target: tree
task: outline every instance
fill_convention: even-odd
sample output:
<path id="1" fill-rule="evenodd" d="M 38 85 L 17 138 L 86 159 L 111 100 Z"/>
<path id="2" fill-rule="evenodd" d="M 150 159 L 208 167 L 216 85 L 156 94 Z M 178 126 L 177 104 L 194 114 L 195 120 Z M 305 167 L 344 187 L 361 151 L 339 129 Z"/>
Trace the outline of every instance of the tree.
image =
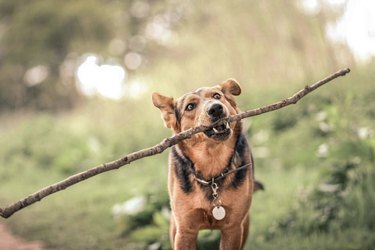
<path id="1" fill-rule="evenodd" d="M 43 109 L 54 109 L 71 106 L 77 97 L 76 90 L 74 86 L 74 58 L 80 55 L 83 51 L 96 50 L 107 43 L 112 34 L 109 8 L 103 8 L 105 1 L 99 0 L 66 1 L 48 0 L 31 1 L 17 0 L 13 1 L 1 0 L 0 4 L 1 26 L 4 32 L 0 38 L 0 108 L 12 108 L 29 107 Z"/>
<path id="2" fill-rule="evenodd" d="M 16 0 L 12 1 L 0 0 L 0 65 L 0 109 L 16 109 L 24 107 L 38 109 L 56 109 L 72 107 L 79 96 L 75 86 L 75 71 L 78 62 L 83 53 L 94 53 L 114 60 L 127 67 L 131 74 L 139 68 L 131 64 L 133 58 L 129 57 L 131 63 L 126 63 L 126 55 L 142 57 L 146 54 L 152 54 L 164 46 L 156 33 L 162 29 L 169 30 L 173 24 L 179 20 L 179 2 L 136 0 L 82 0 L 78 1 L 40 0 L 36 1 Z"/>

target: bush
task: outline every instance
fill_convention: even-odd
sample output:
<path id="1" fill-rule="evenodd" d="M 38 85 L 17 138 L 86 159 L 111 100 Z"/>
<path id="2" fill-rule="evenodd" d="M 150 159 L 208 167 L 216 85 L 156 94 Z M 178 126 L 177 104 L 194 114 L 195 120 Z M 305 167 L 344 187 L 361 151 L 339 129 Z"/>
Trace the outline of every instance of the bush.
<path id="1" fill-rule="evenodd" d="M 169 225 L 169 199 L 167 193 L 163 190 L 153 190 L 145 194 L 131 198 L 123 203 L 117 204 L 113 207 L 113 213 L 117 221 L 119 230 L 121 236 L 128 238 L 131 242 L 136 243 L 137 249 L 147 249 L 148 246 L 152 246 L 158 249 L 169 249 L 168 231 Z"/>
<path id="2" fill-rule="evenodd" d="M 328 169 L 322 176 L 323 181 L 311 191 L 306 190 L 301 193 L 299 201 L 296 207 L 290 211 L 287 215 L 278 221 L 269 228 L 266 238 L 269 240 L 282 232 L 297 232 L 306 235 L 310 235 L 314 233 L 345 230 L 350 227 L 354 227 L 372 231 L 374 230 L 375 213 L 373 209 L 375 206 L 375 170 L 373 165 L 375 149 L 375 141 L 372 137 L 364 138 L 359 138 L 353 139 L 342 139 L 334 143 L 336 147 L 331 153 L 331 160 L 328 159 Z"/>

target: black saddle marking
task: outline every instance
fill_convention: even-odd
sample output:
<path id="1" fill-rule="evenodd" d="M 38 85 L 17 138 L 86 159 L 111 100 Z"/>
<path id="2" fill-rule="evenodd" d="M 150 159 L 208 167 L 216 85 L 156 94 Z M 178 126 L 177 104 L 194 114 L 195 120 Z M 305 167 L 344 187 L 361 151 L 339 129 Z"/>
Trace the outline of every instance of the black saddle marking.
<path id="1" fill-rule="evenodd" d="M 179 154 L 176 149 L 176 145 L 171 148 L 171 152 L 174 162 L 174 171 L 182 189 L 185 193 L 191 193 L 193 190 L 193 186 L 191 181 L 189 177 L 192 172 L 193 166 L 193 162 L 192 164 L 191 160 L 184 156 Z"/>
<path id="2" fill-rule="evenodd" d="M 238 137 L 235 147 L 235 151 L 238 155 L 240 159 L 240 163 L 238 167 L 248 164 L 249 162 L 247 161 L 248 157 L 246 154 L 250 154 L 249 145 L 246 138 L 244 134 L 240 133 Z M 238 188 L 244 181 L 247 175 L 248 169 L 252 169 L 253 167 L 253 160 L 251 156 L 251 165 L 249 168 L 245 168 L 240 170 L 236 172 L 233 180 L 231 184 L 232 188 Z"/>

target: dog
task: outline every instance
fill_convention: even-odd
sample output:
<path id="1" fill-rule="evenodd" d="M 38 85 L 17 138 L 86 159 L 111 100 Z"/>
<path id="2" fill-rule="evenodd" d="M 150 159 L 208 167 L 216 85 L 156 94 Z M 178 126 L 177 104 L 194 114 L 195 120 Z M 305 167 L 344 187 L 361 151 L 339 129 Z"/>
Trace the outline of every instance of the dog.
<path id="1" fill-rule="evenodd" d="M 170 239 L 172 248 L 179 250 L 196 249 L 196 243 L 199 230 L 204 229 L 217 229 L 221 231 L 220 249 L 227 250 L 242 249 L 247 239 L 249 228 L 249 211 L 251 204 L 253 192 L 257 189 L 263 189 L 262 184 L 254 180 L 254 163 L 248 142 L 242 130 L 242 121 L 226 122 L 221 122 L 223 118 L 240 113 L 234 97 L 241 94 L 241 87 L 233 78 L 213 87 L 203 87 L 184 95 L 176 100 L 158 93 L 153 93 L 152 97 L 153 105 L 160 109 L 162 118 L 166 127 L 171 128 L 173 135 L 197 126 L 215 126 L 201 133 L 196 134 L 172 147 L 169 156 L 168 190 L 171 204 Z"/>

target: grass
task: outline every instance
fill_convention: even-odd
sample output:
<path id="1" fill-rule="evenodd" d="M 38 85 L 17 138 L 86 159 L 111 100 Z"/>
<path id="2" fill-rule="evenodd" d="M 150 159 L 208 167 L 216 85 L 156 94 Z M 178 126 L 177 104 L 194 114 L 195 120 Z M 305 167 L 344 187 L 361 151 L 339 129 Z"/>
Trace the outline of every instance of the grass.
<path id="1" fill-rule="evenodd" d="M 101 246 L 105 249 L 116 249 L 116 245 L 124 241 L 119 237 L 120 233 L 116 227 L 116 223 L 111 212 L 112 206 L 116 203 L 126 200 L 134 195 L 138 195 L 149 189 L 166 183 L 166 175 L 160 171 L 162 164 L 156 168 L 149 167 L 156 162 L 151 163 L 146 160 L 142 163 L 135 164 L 130 168 L 121 170 L 93 178 L 61 192 L 57 193 L 13 216 L 9 221 L 16 233 L 20 234 L 28 238 L 42 240 L 48 248 L 79 249 L 95 249 L 95 246 Z M 18 184 L 13 185 L 9 182 L 3 182 L 2 186 L 7 188 L 1 190 L 1 194 L 7 194 L 7 202 L 14 201 L 20 197 L 51 183 L 58 181 L 62 176 L 44 173 L 40 170 L 33 173 L 27 172 L 17 175 L 13 181 Z M 17 187 L 17 194 L 12 191 Z M 30 177 L 36 180 L 30 182 Z M 145 171 L 149 174 L 144 175 Z"/>

